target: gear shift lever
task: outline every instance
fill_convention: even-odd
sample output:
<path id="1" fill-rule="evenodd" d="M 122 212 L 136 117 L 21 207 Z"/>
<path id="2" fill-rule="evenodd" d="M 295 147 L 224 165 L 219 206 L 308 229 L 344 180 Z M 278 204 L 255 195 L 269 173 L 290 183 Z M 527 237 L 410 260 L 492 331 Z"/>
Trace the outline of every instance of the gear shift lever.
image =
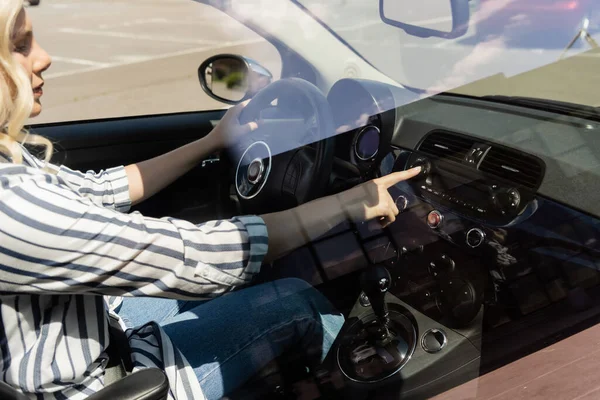
<path id="1" fill-rule="evenodd" d="M 363 382 L 377 382 L 395 374 L 407 363 L 416 346 L 417 339 L 416 330 L 413 323 L 402 310 L 402 306 L 397 304 L 389 309 L 385 300 L 386 294 L 391 287 L 392 281 L 390 274 L 383 265 L 374 265 L 367 268 L 360 276 L 360 285 L 364 294 L 369 300 L 374 313 L 362 313 L 357 321 L 353 322 L 344 333 L 337 353 L 338 363 L 343 373 L 352 380 Z"/>
<path id="2" fill-rule="evenodd" d="M 361 275 L 360 280 L 360 285 L 364 293 L 368 297 L 374 312 L 383 328 L 384 328 L 381 334 L 381 340 L 388 336 L 389 311 L 384 297 L 391 286 L 391 276 L 385 267 L 378 265 L 367 268 Z"/>

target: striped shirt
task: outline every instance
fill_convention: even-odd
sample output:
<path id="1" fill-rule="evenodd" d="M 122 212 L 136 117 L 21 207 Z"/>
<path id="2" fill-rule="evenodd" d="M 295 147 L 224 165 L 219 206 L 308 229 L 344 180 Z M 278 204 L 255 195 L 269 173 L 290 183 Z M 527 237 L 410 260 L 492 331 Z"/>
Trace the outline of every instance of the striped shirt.
<path id="1" fill-rule="evenodd" d="M 124 214 L 130 206 L 127 174 L 122 166 L 97 173 L 83 173 L 43 163 L 24 150 L 24 165 L 17 165 L 0 161 L 0 370 L 2 380 L 35 399 L 83 399 L 104 387 L 104 369 L 107 362 L 109 299 L 115 300 L 122 296 L 151 296 L 183 299 L 208 300 L 248 283 L 259 270 L 267 248 L 267 231 L 262 219 L 255 215 L 194 225 L 189 222 L 168 218 L 157 219 L 145 217 L 138 213 Z M 134 370 L 156 366 L 166 372 L 170 386 L 169 399 L 203 399 L 202 391 L 192 368 L 158 325 L 153 322 L 126 332 L 132 351 Z M 55 169 L 55 174 L 44 172 L 41 167 Z"/>

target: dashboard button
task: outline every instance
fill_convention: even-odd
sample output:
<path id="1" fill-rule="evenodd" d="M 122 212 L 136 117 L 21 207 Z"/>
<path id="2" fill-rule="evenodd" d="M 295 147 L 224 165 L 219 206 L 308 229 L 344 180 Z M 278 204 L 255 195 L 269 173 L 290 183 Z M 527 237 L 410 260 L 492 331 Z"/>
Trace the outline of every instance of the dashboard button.
<path id="1" fill-rule="evenodd" d="M 400 212 L 404 211 L 407 207 L 409 202 L 406 196 L 402 195 L 401 195 L 397 197 L 395 201 L 395 204 Z"/>
<path id="2" fill-rule="evenodd" d="M 491 190 L 490 202 L 498 213 L 502 215 L 513 214 L 517 212 L 521 203 L 521 196 L 518 190 L 514 188 L 496 188 Z"/>
<path id="3" fill-rule="evenodd" d="M 477 228 L 472 228 L 467 232 L 466 237 L 466 243 L 469 247 L 473 248 L 477 248 L 478 247 L 484 242 L 485 238 L 485 234 L 481 229 Z"/>
<path id="4" fill-rule="evenodd" d="M 509 189 L 508 194 L 508 199 L 510 202 L 510 207 L 513 208 L 517 208 L 519 205 L 521 201 L 521 197 L 519 191 L 516 189 Z"/>
<path id="5" fill-rule="evenodd" d="M 429 330 L 424 333 L 421 339 L 421 345 L 424 350 L 429 353 L 436 353 L 442 350 L 446 346 L 447 342 L 447 338 L 445 332 L 442 330 L 433 328 Z"/>
<path id="6" fill-rule="evenodd" d="M 443 220 L 443 216 L 439 211 L 435 210 L 430 212 L 427 216 L 427 223 L 430 228 L 434 229 L 438 228 L 441 224 Z"/>

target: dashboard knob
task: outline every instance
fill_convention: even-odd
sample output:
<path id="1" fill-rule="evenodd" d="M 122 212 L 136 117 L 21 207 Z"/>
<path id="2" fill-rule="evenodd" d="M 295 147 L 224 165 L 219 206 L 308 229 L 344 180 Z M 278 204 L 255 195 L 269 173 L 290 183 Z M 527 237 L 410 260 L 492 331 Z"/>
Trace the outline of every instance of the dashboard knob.
<path id="1" fill-rule="evenodd" d="M 428 176 L 431 171 L 432 165 L 431 167 L 431 163 L 427 158 L 423 157 L 418 157 L 416 160 L 411 163 L 409 168 L 414 168 L 420 166 L 421 166 L 422 170 L 416 178 L 424 178 Z"/>
<path id="2" fill-rule="evenodd" d="M 518 190 L 514 188 L 502 188 L 492 187 L 490 190 L 490 201 L 496 211 L 502 215 L 511 214 L 518 210 L 521 202 L 521 196 Z"/>
<path id="3" fill-rule="evenodd" d="M 440 282 L 440 292 L 437 300 L 437 304 L 441 312 L 452 321 L 452 325 L 459 327 L 463 327 L 469 325 L 480 309 L 481 305 L 481 297 L 477 292 L 473 284 L 469 280 L 458 277 L 456 278 L 449 278 Z"/>
<path id="4" fill-rule="evenodd" d="M 485 234 L 481 229 L 477 228 L 472 228 L 467 232 L 466 237 L 466 243 L 469 247 L 474 248 L 476 248 L 480 246 L 485 240 Z"/>

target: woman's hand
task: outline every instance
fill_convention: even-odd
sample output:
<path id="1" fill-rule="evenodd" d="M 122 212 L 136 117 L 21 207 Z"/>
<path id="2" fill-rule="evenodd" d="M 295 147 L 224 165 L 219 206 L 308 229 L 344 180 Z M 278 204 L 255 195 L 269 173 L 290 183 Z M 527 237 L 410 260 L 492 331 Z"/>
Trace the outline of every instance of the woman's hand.
<path id="1" fill-rule="evenodd" d="M 417 167 L 412 169 L 393 173 L 367 182 L 341 193 L 337 196 L 340 202 L 342 209 L 347 213 L 347 217 L 356 222 L 362 222 L 374 219 L 379 219 L 384 227 L 389 225 L 394 222 L 399 211 L 394 201 L 390 195 L 388 189 L 400 182 L 411 178 L 419 174 L 421 167 Z"/>
<path id="2" fill-rule="evenodd" d="M 258 126 L 256 122 L 251 122 L 245 125 L 241 125 L 238 118 L 241 112 L 250 100 L 247 100 L 229 109 L 217 125 L 211 132 L 209 135 L 216 147 L 220 150 L 224 149 L 234 144 L 243 136 L 257 129 Z"/>

